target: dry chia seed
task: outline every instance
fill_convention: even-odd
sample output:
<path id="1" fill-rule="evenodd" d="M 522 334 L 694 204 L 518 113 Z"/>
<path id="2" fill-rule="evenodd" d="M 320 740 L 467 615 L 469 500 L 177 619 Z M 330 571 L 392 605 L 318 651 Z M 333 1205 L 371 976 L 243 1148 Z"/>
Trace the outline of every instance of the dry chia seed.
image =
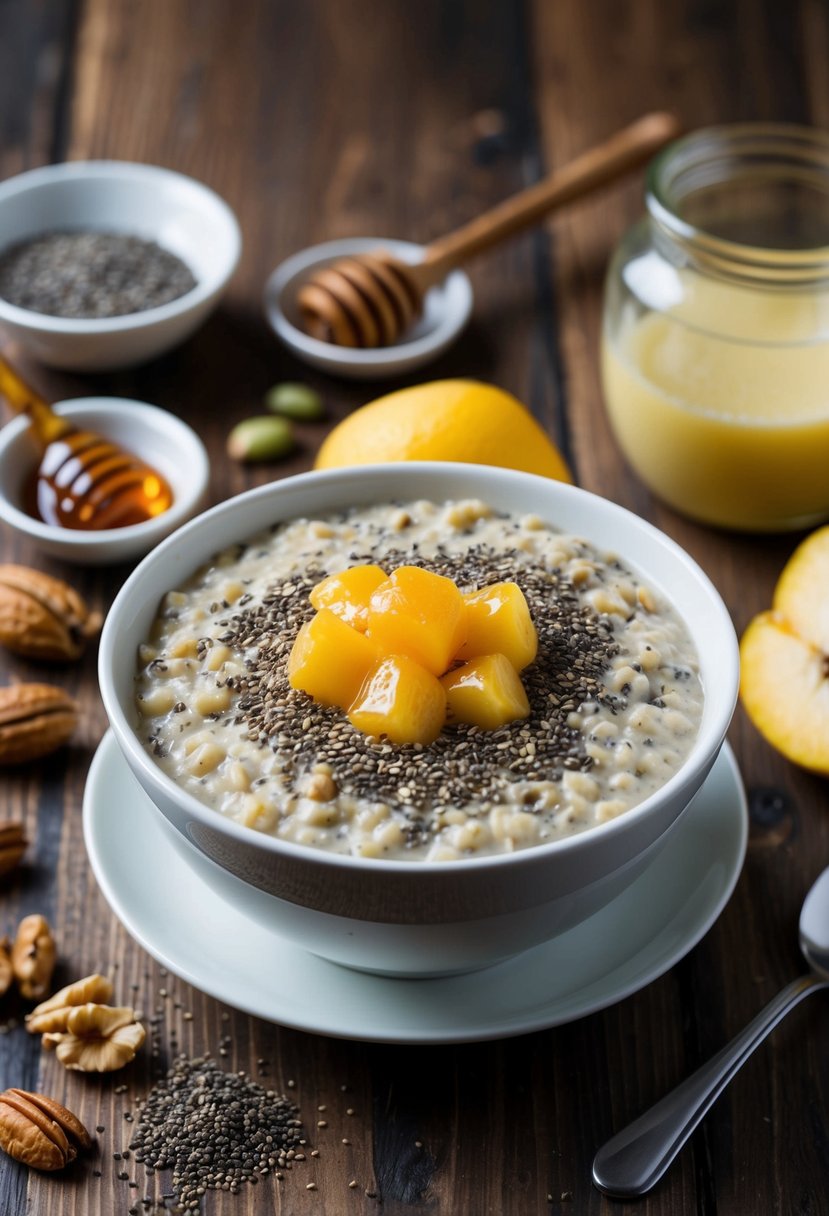
<path id="1" fill-rule="evenodd" d="M 241 1184 L 253 1182 L 275 1168 L 286 1169 L 296 1157 L 295 1147 L 302 1143 L 302 1128 L 297 1109 L 288 1099 L 258 1085 L 243 1073 L 225 1073 L 214 1061 L 206 1057 L 191 1059 L 181 1055 L 167 1074 L 149 1093 L 130 1146 L 137 1160 L 154 1170 L 171 1169 L 173 1188 L 180 1211 L 199 1211 L 202 1196 L 208 1190 L 227 1190 L 236 1193 Z"/>
<path id="2" fill-rule="evenodd" d="M 46 233 L 11 246 L 0 254 L 0 297 L 14 306 L 50 316 L 81 319 L 103 319 L 137 313 L 166 304 L 186 294 L 196 286 L 195 276 L 183 261 L 154 242 L 121 233 L 72 231 Z"/>
<path id="3" fill-rule="evenodd" d="M 251 739 L 280 753 L 288 779 L 295 784 L 315 765 L 328 764 L 341 793 L 383 802 L 400 810 L 407 819 L 407 840 L 414 845 L 436 834 L 443 809 L 475 799 L 493 804 L 510 800 L 510 787 L 519 780 L 559 780 L 564 769 L 587 771 L 593 763 L 585 751 L 583 733 L 567 726 L 567 715 L 591 701 L 614 708 L 624 706 L 624 697 L 606 691 L 601 682 L 618 650 L 611 619 L 580 603 L 572 585 L 557 571 L 478 544 L 461 555 L 430 560 L 393 550 L 384 559 L 389 567 L 410 563 L 453 579 L 460 588 L 479 588 L 508 579 L 517 583 L 525 595 L 539 636 L 538 658 L 521 674 L 531 707 L 530 717 L 491 731 L 466 724 L 448 725 L 433 744 L 394 745 L 357 732 L 340 710 L 320 705 L 288 684 L 287 659 L 299 628 L 314 615 L 308 592 L 326 573 L 313 568 L 274 589 L 256 606 L 229 616 L 221 640 L 249 653 L 256 648 L 244 675 L 226 683 L 239 690 L 236 722 L 245 725 Z M 370 555 L 353 554 L 354 563 L 373 560 Z M 208 638 L 200 640 L 200 655 L 212 644 Z"/>

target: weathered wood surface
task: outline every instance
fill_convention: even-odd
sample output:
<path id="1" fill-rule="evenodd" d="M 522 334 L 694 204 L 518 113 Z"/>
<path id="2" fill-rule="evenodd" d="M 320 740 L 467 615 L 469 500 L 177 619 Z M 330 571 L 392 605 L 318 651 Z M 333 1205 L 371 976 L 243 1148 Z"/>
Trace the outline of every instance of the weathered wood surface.
<path id="1" fill-rule="evenodd" d="M 58 158 L 114 157 L 160 163 L 192 174 L 216 188 L 237 211 L 245 234 L 245 254 L 224 307 L 186 347 L 139 371 L 87 379 L 27 368 L 53 398 L 102 391 L 152 401 L 182 414 L 198 428 L 212 453 L 214 501 L 275 475 L 273 470 L 245 471 L 222 456 L 228 422 L 255 411 L 266 386 L 291 376 L 317 384 L 338 417 L 373 392 L 307 373 L 274 343 L 261 316 L 263 279 L 279 259 L 305 244 L 345 234 L 390 234 L 426 241 L 534 179 L 650 107 L 675 107 L 688 126 L 739 118 L 775 118 L 829 124 L 829 16 L 818 0 L 656 4 L 651 0 L 541 0 L 393 3 L 196 0 L 0 0 L 0 178 Z M 112 1156 L 129 1138 L 123 1115 L 177 1042 L 186 1052 L 215 1051 L 229 1034 L 227 1065 L 256 1071 L 261 1058 L 278 1089 L 290 1080 L 319 1155 L 278 1183 L 206 1197 L 207 1214 L 387 1212 L 484 1213 L 596 1213 L 617 1210 L 589 1184 L 591 1154 L 605 1138 L 709 1055 L 799 970 L 795 925 L 802 893 L 829 858 L 828 788 L 771 753 L 738 712 L 731 735 L 751 795 L 752 831 L 746 867 L 730 906 L 701 944 L 669 974 L 615 1007 L 566 1027 L 505 1042 L 464 1047 L 394 1048 L 331 1040 L 273 1027 L 222 1007 L 161 970 L 121 929 L 97 889 L 85 858 L 79 814 L 86 771 L 105 724 L 91 656 L 54 674 L 84 705 L 82 729 L 66 755 L 0 779 L 0 815 L 25 817 L 33 843 L 25 869 L 0 890 L 1 928 L 36 909 L 53 921 L 61 950 L 60 982 L 96 969 L 114 969 L 120 994 L 159 1018 L 161 1049 L 110 1082 L 67 1075 L 17 1024 L 24 1010 L 7 1002 L 0 1046 L 0 1084 L 43 1089 L 104 1127 L 98 1156 L 58 1178 L 36 1177 L 5 1159 L 0 1163 L 0 1216 L 125 1213 L 148 1189 L 129 1190 Z M 428 374 L 488 378 L 525 398 L 572 459 L 579 481 L 654 520 L 692 552 L 718 584 L 739 628 L 765 603 L 793 540 L 724 536 L 688 523 L 654 502 L 621 461 L 604 420 L 596 367 L 602 274 L 610 246 L 641 209 L 641 182 L 636 179 L 475 264 L 476 317 L 467 335 Z M 742 1072 L 655 1193 L 629 1212 L 735 1216 L 829 1212 L 829 1034 L 824 997 L 795 1012 Z M 67 576 L 104 608 L 127 571 L 77 572 L 45 560 L 4 532 L 1 553 Z M 279 476 L 308 466 L 322 429 L 308 425 L 302 452 Z M 36 668 L 2 655 L 2 679 L 33 677 Z"/>

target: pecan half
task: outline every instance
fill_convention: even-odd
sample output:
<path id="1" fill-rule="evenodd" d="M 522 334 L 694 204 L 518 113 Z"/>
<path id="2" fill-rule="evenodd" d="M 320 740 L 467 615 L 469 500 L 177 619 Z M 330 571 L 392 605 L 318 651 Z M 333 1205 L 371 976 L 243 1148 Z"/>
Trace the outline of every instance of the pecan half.
<path id="1" fill-rule="evenodd" d="M 0 689 L 0 765 L 16 765 L 47 755 L 68 741 L 78 722 L 78 706 L 64 690 L 51 685 L 36 683 L 22 683 Z"/>
<path id="2" fill-rule="evenodd" d="M 24 918 L 19 925 L 11 956 L 13 970 L 21 995 L 27 999 L 39 999 L 48 990 L 56 959 L 56 946 L 47 921 L 38 913 Z"/>
<path id="3" fill-rule="evenodd" d="M 113 993 L 113 985 L 109 979 L 96 973 L 68 985 L 34 1008 L 25 1018 L 26 1028 L 30 1033 L 41 1034 L 66 1031 L 69 1013 L 73 1007 L 89 1003 L 105 1004 L 111 1000 Z"/>
<path id="4" fill-rule="evenodd" d="M 0 825 L 0 875 L 11 872 L 19 865 L 28 843 L 22 823 L 16 822 L 7 822 Z"/>
<path id="5" fill-rule="evenodd" d="M 76 659 L 81 655 L 88 639 L 99 631 L 102 620 L 100 613 L 90 613 L 83 599 L 66 583 L 44 573 L 24 566 L 5 564 L 0 566 L 0 642 L 14 652 L 30 658 L 62 661 Z"/>
<path id="6" fill-rule="evenodd" d="M 145 1040 L 145 1028 L 137 1021 L 134 1009 L 127 1007 L 113 1007 L 91 1003 L 72 1007 L 67 1018 L 67 1031 L 63 1033 L 47 1033 L 43 1035 L 42 1044 L 48 1048 L 55 1047 L 58 1060 L 67 1068 L 87 1072 L 105 1072 L 117 1070 L 131 1061 Z"/>
<path id="7" fill-rule="evenodd" d="M 12 1157 L 34 1168 L 51 1171 L 61 1169 L 76 1157 L 79 1148 L 90 1148 L 92 1139 L 81 1121 L 69 1110 L 45 1095 L 10 1088 L 0 1095 L 0 1147 Z"/>
<path id="8" fill-rule="evenodd" d="M 4 936 L 0 942 L 0 997 L 4 996 L 10 987 L 14 975 L 13 970 L 10 951 L 11 945 L 8 936 Z"/>

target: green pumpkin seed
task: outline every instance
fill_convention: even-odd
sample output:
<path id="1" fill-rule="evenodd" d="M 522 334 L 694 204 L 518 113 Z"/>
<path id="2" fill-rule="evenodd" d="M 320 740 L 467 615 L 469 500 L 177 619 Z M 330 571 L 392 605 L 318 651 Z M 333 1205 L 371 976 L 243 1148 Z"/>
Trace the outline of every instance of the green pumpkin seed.
<path id="1" fill-rule="evenodd" d="M 290 418 L 303 421 L 314 421 L 325 417 L 325 407 L 320 394 L 308 386 L 297 382 L 286 382 L 276 385 L 268 391 L 265 397 L 266 408 L 272 412 Z"/>
<path id="2" fill-rule="evenodd" d="M 295 444 L 293 428 L 288 419 L 269 416 L 257 416 L 246 419 L 235 426 L 228 436 L 227 445 L 228 455 L 237 460 L 247 462 L 258 462 L 275 461 L 286 457 L 293 451 Z"/>

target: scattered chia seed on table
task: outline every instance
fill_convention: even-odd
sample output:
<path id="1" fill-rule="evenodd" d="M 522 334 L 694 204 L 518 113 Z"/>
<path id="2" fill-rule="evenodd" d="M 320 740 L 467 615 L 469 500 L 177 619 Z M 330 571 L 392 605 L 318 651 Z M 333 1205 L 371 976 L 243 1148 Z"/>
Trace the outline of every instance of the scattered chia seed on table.
<path id="1" fill-rule="evenodd" d="M 168 303 L 184 295 L 196 286 L 196 279 L 183 261 L 154 242 L 118 232 L 67 231 L 46 233 L 14 245 L 0 253 L 0 297 L 17 307 L 52 316 L 79 319 L 103 319 L 137 313 Z"/>
<path id="2" fill-rule="evenodd" d="M 226 1190 L 235 1194 L 243 1183 L 252 1183 L 274 1171 L 289 1169 L 294 1160 L 305 1158 L 296 1149 L 304 1142 L 298 1110 L 288 1099 L 251 1081 L 244 1073 L 227 1073 L 208 1057 L 189 1058 L 181 1054 L 169 1072 L 148 1094 L 130 1146 L 137 1162 L 143 1163 L 149 1172 L 171 1168 L 178 1211 L 197 1212 L 206 1190 Z"/>

